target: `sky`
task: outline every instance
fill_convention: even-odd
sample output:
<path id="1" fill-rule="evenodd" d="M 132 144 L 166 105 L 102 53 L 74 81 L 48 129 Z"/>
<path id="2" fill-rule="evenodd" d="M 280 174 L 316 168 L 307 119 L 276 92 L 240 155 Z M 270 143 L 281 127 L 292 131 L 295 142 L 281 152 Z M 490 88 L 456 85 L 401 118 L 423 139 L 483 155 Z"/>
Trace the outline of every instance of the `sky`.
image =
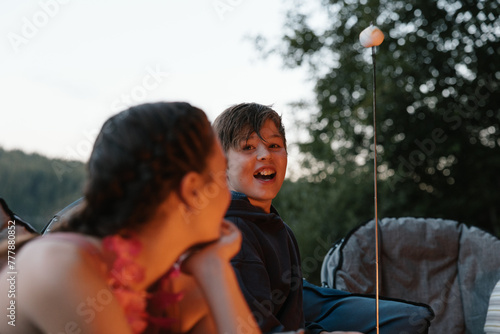
<path id="1" fill-rule="evenodd" d="M 277 56 L 264 59 L 258 52 L 249 36 L 264 35 L 272 41 L 280 37 L 287 7 L 283 0 L 154 0 L 134 1 L 100 0 L 41 0 L 37 1 L 0 1 L 0 55 L 0 147 L 7 149 L 20 149 L 29 153 L 35 152 L 53 158 L 86 161 L 97 133 L 107 118 L 131 105 L 157 101 L 186 101 L 204 110 L 212 122 L 222 110 L 235 103 L 248 102 L 271 104 L 283 117 L 285 126 L 293 120 L 289 103 L 312 95 L 312 86 L 303 70 L 285 69 Z"/>

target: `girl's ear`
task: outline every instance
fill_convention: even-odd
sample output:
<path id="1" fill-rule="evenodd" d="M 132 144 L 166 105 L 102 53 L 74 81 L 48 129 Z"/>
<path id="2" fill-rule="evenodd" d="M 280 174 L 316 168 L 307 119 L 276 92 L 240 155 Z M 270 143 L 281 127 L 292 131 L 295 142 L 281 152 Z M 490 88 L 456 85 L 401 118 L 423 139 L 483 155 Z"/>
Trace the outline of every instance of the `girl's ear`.
<path id="1" fill-rule="evenodd" d="M 185 174 L 180 184 L 180 191 L 181 199 L 185 204 L 189 208 L 195 208 L 199 200 L 199 195 L 202 188 L 204 184 L 203 178 L 201 174 L 194 172 L 190 172 Z"/>

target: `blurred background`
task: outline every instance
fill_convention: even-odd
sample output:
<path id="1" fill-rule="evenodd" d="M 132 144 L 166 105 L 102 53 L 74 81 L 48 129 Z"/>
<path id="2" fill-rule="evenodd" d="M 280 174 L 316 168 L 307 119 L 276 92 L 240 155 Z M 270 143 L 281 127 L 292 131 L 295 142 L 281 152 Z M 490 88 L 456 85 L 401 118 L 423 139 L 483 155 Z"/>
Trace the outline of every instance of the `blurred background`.
<path id="1" fill-rule="evenodd" d="M 185 100 L 204 109 L 212 120 L 228 105 L 245 101 L 272 104 L 283 117 L 290 146 L 289 175 L 274 205 L 297 235 L 303 259 L 304 276 L 315 282 L 325 253 L 334 241 L 344 236 L 348 231 L 374 217 L 374 183 L 372 107 L 372 52 L 358 43 L 358 34 L 372 22 L 385 33 L 385 41 L 376 50 L 377 94 L 378 218 L 411 216 L 444 218 L 475 226 L 500 237 L 500 5 L 498 1 L 463 0 L 375 1 L 364 0 L 254 1 L 238 0 L 117 2 L 44 0 L 0 5 L 2 21 L 2 55 L 7 59 L 0 64 L 2 96 L 0 143 L 0 193 L 14 212 L 41 228 L 56 212 L 80 196 L 85 176 L 84 165 L 102 121 L 129 105 L 156 100 Z"/>

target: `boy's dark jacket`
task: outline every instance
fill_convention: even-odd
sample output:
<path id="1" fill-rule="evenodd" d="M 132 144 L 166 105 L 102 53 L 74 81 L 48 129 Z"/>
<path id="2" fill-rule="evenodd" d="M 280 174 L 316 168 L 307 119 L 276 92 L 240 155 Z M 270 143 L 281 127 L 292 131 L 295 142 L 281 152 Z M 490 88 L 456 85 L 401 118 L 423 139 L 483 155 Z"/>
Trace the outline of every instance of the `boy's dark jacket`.
<path id="1" fill-rule="evenodd" d="M 225 218 L 233 223 L 241 230 L 243 238 L 240 252 L 231 261 L 243 293 L 260 327 L 263 332 L 276 332 L 304 328 L 304 318 L 302 306 L 302 275 L 300 267 L 300 257 L 297 242 L 290 228 L 283 222 L 275 208 L 271 206 L 271 213 L 266 213 L 262 210 L 252 205 L 244 194 L 232 192 L 232 201 Z"/>

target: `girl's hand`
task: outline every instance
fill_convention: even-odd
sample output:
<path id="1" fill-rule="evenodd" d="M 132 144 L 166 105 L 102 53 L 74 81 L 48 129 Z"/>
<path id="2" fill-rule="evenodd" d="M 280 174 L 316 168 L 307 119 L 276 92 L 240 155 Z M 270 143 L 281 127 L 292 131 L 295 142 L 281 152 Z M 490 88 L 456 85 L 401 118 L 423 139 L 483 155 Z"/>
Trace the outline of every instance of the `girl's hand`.
<path id="1" fill-rule="evenodd" d="M 221 224 L 221 234 L 219 239 L 193 252 L 183 261 L 182 268 L 183 271 L 188 274 L 194 274 L 200 267 L 209 265 L 215 261 L 218 261 L 228 263 L 230 259 L 236 255 L 241 246 L 241 234 L 237 227 L 229 221 L 223 220 Z"/>

